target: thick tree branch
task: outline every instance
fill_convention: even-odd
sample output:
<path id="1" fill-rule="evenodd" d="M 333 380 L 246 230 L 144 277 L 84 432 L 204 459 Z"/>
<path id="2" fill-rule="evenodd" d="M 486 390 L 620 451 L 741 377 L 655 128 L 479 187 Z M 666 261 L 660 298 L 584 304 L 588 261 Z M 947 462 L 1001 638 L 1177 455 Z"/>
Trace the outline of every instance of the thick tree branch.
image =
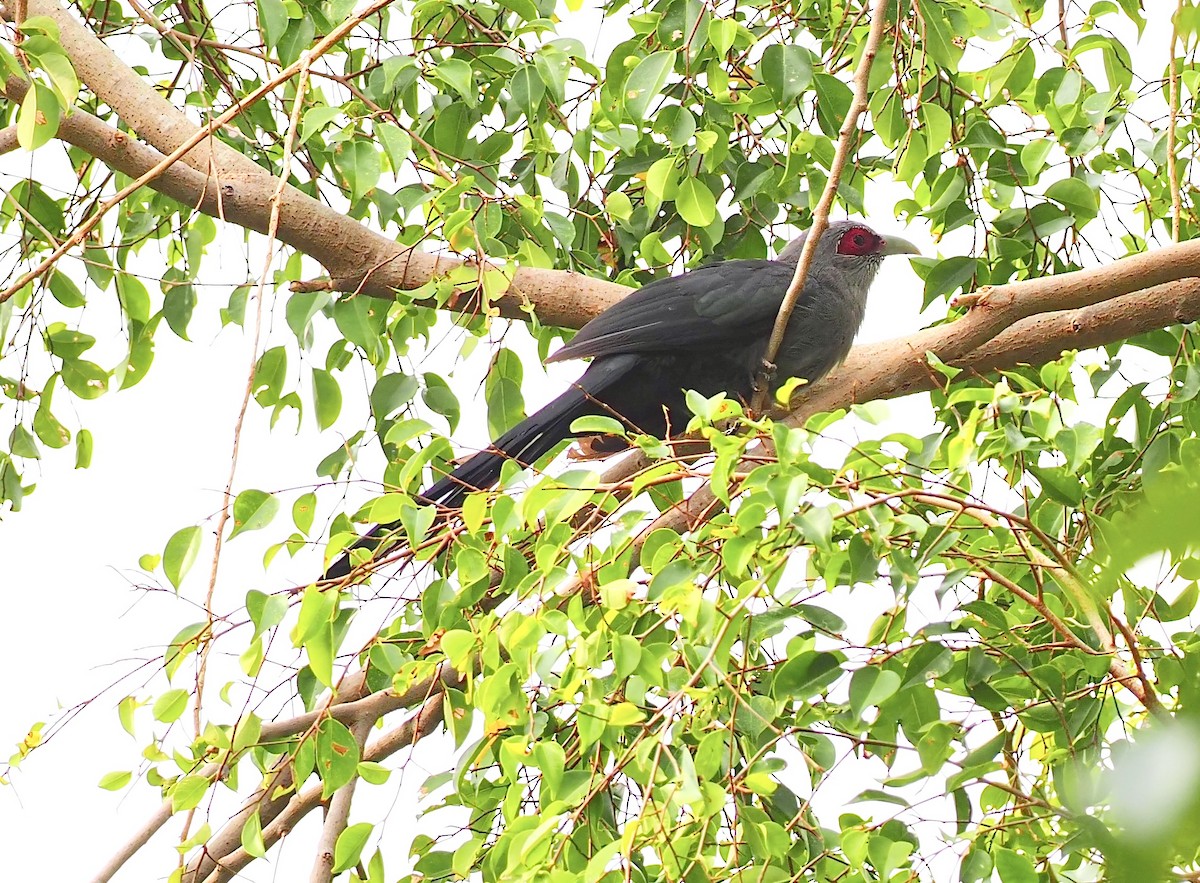
<path id="1" fill-rule="evenodd" d="M 1029 362 L 1040 364 L 1058 357 L 1063 351 L 1120 341 L 1134 334 L 1171 324 L 1200 320 L 1200 278 L 1187 278 L 1095 303 L 1101 297 L 1100 282 L 1109 281 L 1115 291 L 1132 287 L 1132 276 L 1122 265 L 1134 261 L 1150 274 L 1152 269 L 1140 255 L 1101 268 L 1051 278 L 1065 281 L 1060 292 L 1064 303 L 1087 304 L 1079 309 L 1050 312 L 1018 319 L 1000 320 L 984 315 L 972 323 L 975 310 L 959 321 L 925 330 L 911 337 L 856 348 L 841 367 L 806 389 L 786 419 L 793 425 L 801 425 L 813 415 L 872 400 L 888 399 L 937 388 L 945 379 L 926 364 L 925 352 L 946 353 L 945 362 L 983 374 Z M 662 513 L 640 534 L 638 543 L 659 527 L 683 533 L 719 511 L 722 505 L 705 483 L 679 505 Z M 1054 301 L 1054 286 L 1044 279 L 992 289 L 1003 295 L 998 311 L 1006 304 L 1019 304 L 1008 308 L 1009 315 Z M 1171 253 L 1167 262 L 1178 260 L 1183 246 L 1173 246 L 1151 254 Z M 967 349 L 962 342 L 975 340 L 990 328 L 993 337 Z M 1024 290 L 1030 290 L 1028 300 L 1015 294 Z M 957 326 L 973 326 L 962 332 Z M 614 480 L 611 471 L 604 480 Z"/>
<path id="2" fill-rule="evenodd" d="M 400 726 L 387 733 L 367 748 L 363 756 L 364 760 L 378 763 L 401 749 L 414 745 L 437 728 L 443 720 L 444 708 L 441 689 L 436 689 L 417 711 Z M 296 794 L 287 802 L 286 809 L 263 827 L 263 842 L 269 850 L 310 812 L 321 804 L 322 787 L 317 785 Z M 204 878 L 190 868 L 183 880 L 198 881 L 202 879 L 207 883 L 224 883 L 234 879 L 239 871 L 255 859 L 237 844 L 241 829 L 231 821 L 222 829 L 221 834 L 231 831 L 235 834 L 234 845 L 226 854 L 217 856 L 220 866 L 208 860 L 196 870 L 206 872 Z"/>
<path id="3" fill-rule="evenodd" d="M 171 816 L 173 812 L 171 799 L 166 799 L 154 814 L 121 848 L 119 852 L 113 856 L 93 879 L 93 883 L 104 883 L 112 878 L 128 859 L 135 855 Z M 329 699 L 335 708 L 341 703 L 351 702 L 362 698 L 366 685 L 365 671 L 346 676 L 337 693 Z M 221 763 L 205 765 L 198 773 L 206 778 L 220 773 Z M 293 729 L 264 739 L 260 733 L 260 743 L 264 744 L 308 728 Z M 240 842 L 240 824 L 236 831 L 234 845 Z M 242 824 L 249 812 L 239 813 Z M 279 729 L 279 723 L 268 725 Z M 265 789 L 258 793 L 265 794 Z M 211 839 L 208 845 L 212 846 Z"/>
<path id="4" fill-rule="evenodd" d="M 354 701 L 335 703 L 328 708 L 264 726 L 258 740 L 263 744 L 307 731 L 325 717 L 334 717 L 352 729 L 360 721 L 376 722 L 390 712 L 422 703 L 426 709 L 433 700 L 439 702 L 446 687 L 461 687 L 463 679 L 447 665 L 442 665 L 435 676 L 426 679 L 397 695 L 389 690 L 362 696 L 366 675 L 355 673 L 350 687 L 339 693 Z M 241 809 L 210 838 L 203 850 L 190 861 L 184 881 L 205 880 L 240 847 L 241 830 L 250 815 L 257 810 L 267 839 L 267 830 L 282 814 L 290 813 L 297 796 L 293 793 L 292 766 L 285 760 L 266 778 L 263 784 L 246 802 Z M 429 724 L 428 731 L 421 728 L 426 724 L 423 711 L 413 718 L 412 744 L 431 731 L 436 724 Z M 404 745 L 397 743 L 393 751 Z"/>
<path id="5" fill-rule="evenodd" d="M 148 820 L 129 838 L 92 879 L 93 883 L 107 883 L 129 859 L 136 855 L 173 815 L 172 799 L 166 799 Z M 220 772 L 221 764 L 211 762 L 194 774 L 207 778 L 215 776 Z"/>
<path id="6" fill-rule="evenodd" d="M 280 196 L 279 239 L 319 262 L 329 272 L 331 289 L 392 299 L 395 290 L 412 290 L 462 264 L 463 260 L 404 247 L 289 185 Z M 126 149 L 134 140 L 125 135 L 103 137 L 96 125 L 109 128 L 94 117 L 84 123 L 93 144 L 116 141 L 95 157 L 137 179 L 199 131 L 199 127 L 118 58 L 114 52 L 54 0 L 30 0 L 29 15 L 49 15 L 59 26 L 63 45 L 82 81 L 136 133 L 152 145 L 153 151 Z M 200 142 L 182 158 L 197 175 L 176 174 L 171 184 L 159 187 L 157 178 L 151 185 L 206 213 L 263 234 L 268 230 L 271 202 L 278 185 L 274 177 L 247 157 L 212 136 Z M 527 318 L 527 309 L 535 308 L 542 323 L 576 328 L 629 292 L 624 286 L 561 271 L 518 268 L 506 292 L 494 302 L 503 317 Z M 474 296 L 451 299 L 452 308 L 469 313 L 480 308 Z M 21 100 L 10 91 L 9 100 Z"/>
<path id="7" fill-rule="evenodd" d="M 316 854 L 310 877 L 310 883 L 329 883 L 333 877 L 336 844 L 341 833 L 346 829 L 358 778 L 354 776 L 334 793 L 329 803 L 321 833 L 316 846 Z M 361 755 L 367 738 L 375 721 L 369 718 L 365 718 L 355 722 L 350 728 Z"/>

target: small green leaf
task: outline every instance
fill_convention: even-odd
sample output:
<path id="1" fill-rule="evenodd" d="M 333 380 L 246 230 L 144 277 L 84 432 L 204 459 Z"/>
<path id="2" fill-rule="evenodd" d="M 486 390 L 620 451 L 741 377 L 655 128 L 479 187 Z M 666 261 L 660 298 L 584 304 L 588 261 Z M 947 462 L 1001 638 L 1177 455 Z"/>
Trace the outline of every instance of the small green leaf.
<path id="1" fill-rule="evenodd" d="M 186 710 L 190 696 L 188 691 L 176 688 L 168 691 L 160 696 L 154 703 L 153 712 L 155 719 L 163 723 L 171 723 L 177 720 Z"/>
<path id="2" fill-rule="evenodd" d="M 675 203 L 680 215 L 689 225 L 697 227 L 707 227 L 716 218 L 716 200 L 707 185 L 693 177 L 687 177 L 679 185 L 675 198 Z"/>
<path id="3" fill-rule="evenodd" d="M 365 140 L 358 139 L 342 146 L 334 152 L 334 163 L 349 188 L 351 201 L 359 200 L 375 187 L 381 175 L 381 166 L 378 148 Z"/>
<path id="4" fill-rule="evenodd" d="M 334 424 L 340 414 L 343 400 L 340 386 L 331 373 L 322 369 L 314 369 L 312 379 L 315 416 L 319 430 L 325 430 Z"/>
<path id="5" fill-rule="evenodd" d="M 317 499 L 315 493 L 308 492 L 296 499 L 292 508 L 292 515 L 295 526 L 303 533 L 307 534 L 312 526 L 315 514 Z"/>
<path id="6" fill-rule="evenodd" d="M 279 502 L 274 496 L 264 491 L 251 489 L 241 492 L 235 499 L 233 506 L 233 515 L 234 527 L 229 538 L 231 539 L 241 533 L 264 528 L 273 519 L 279 508 Z"/>
<path id="7" fill-rule="evenodd" d="M 707 37 L 718 56 L 724 57 L 733 45 L 739 30 L 739 26 L 737 22 L 731 19 L 714 19 L 709 22 Z"/>
<path id="8" fill-rule="evenodd" d="M 433 75 L 460 94 L 463 98 L 473 102 L 476 96 L 473 84 L 473 72 L 470 64 L 462 59 L 450 58 L 438 63 L 433 70 Z"/>
<path id="9" fill-rule="evenodd" d="M 17 138 L 19 145 L 29 152 L 51 141 L 57 134 L 62 114 L 60 102 L 55 92 L 35 80 L 27 91 L 17 115 Z"/>
<path id="10" fill-rule="evenodd" d="M 419 386 L 415 377 L 401 373 L 385 374 L 378 379 L 370 394 L 370 401 L 372 412 L 377 422 L 381 423 L 391 417 L 399 410 L 410 402 L 417 393 Z"/>
<path id="11" fill-rule="evenodd" d="M 675 62 L 675 51 L 664 50 L 656 52 L 641 60 L 631 73 L 624 86 L 624 106 L 628 117 L 635 122 L 642 122 L 653 99 L 660 93 Z"/>
<path id="12" fill-rule="evenodd" d="M 334 859 L 333 873 L 338 874 L 357 865 L 374 827 L 371 823 L 359 823 L 349 826 L 341 832 L 336 841 Z"/>
<path id="13" fill-rule="evenodd" d="M 326 717 L 318 727 L 316 744 L 316 769 L 323 782 L 323 794 L 327 797 L 352 780 L 357 772 L 357 767 L 360 760 L 360 752 L 352 734 L 344 724 Z"/>
<path id="14" fill-rule="evenodd" d="M 194 287 L 189 284 L 177 284 L 166 287 L 163 305 L 163 313 L 168 325 L 177 336 L 184 340 L 188 340 L 187 329 L 197 302 L 197 297 Z"/>
<path id="15" fill-rule="evenodd" d="M 257 0 L 259 27 L 263 37 L 263 42 L 268 49 L 273 49 L 285 32 L 288 22 L 288 14 L 283 0 Z"/>
<path id="16" fill-rule="evenodd" d="M 179 530 L 169 539 L 165 547 L 162 560 L 164 572 L 174 588 L 178 589 L 184 577 L 194 563 L 200 549 L 202 534 L 200 526 L 191 526 Z"/>
<path id="17" fill-rule="evenodd" d="M 104 774 L 99 782 L 99 787 L 105 790 L 116 791 L 125 787 L 132 779 L 132 773 L 128 771 L 115 771 Z"/>
<path id="18" fill-rule="evenodd" d="M 242 847 L 250 855 L 256 858 L 262 858 L 266 853 L 266 847 L 262 834 L 261 818 L 259 813 L 256 809 L 247 819 L 242 828 L 240 839 Z"/>
<path id="19" fill-rule="evenodd" d="M 925 50 L 932 61 L 940 67 L 952 70 L 956 69 L 963 53 L 962 49 L 955 45 L 953 30 L 940 3 L 935 0 L 917 0 L 917 6 L 920 16 Z"/>
<path id="20" fill-rule="evenodd" d="M 785 44 L 773 43 L 764 52 L 758 70 L 758 79 L 768 87 L 774 100 L 782 108 L 792 104 L 813 83 L 813 71 L 808 51 L 800 46 L 789 43 Z"/>
<path id="21" fill-rule="evenodd" d="M 172 811 L 177 813 L 195 808 L 201 801 L 208 790 L 210 783 L 206 777 L 195 775 L 187 775 L 180 779 L 171 790 Z"/>
<path id="22" fill-rule="evenodd" d="M 615 191 L 608 194 L 605 200 L 605 209 L 609 216 L 618 221 L 626 221 L 632 216 L 633 208 L 630 198 L 622 191 Z"/>
<path id="23" fill-rule="evenodd" d="M 1055 182 L 1046 189 L 1046 196 L 1064 206 L 1075 217 L 1077 226 L 1081 226 L 1097 216 L 1099 208 L 1099 191 L 1077 178 L 1072 177 Z"/>
<path id="24" fill-rule="evenodd" d="M 270 595 L 256 590 L 251 590 L 247 593 L 246 604 L 247 611 L 255 627 L 254 638 L 258 637 L 265 631 L 273 627 L 282 621 L 288 610 L 288 598 L 281 594 L 274 594 Z"/>
<path id="25" fill-rule="evenodd" d="M 93 454 L 93 437 L 91 431 L 87 429 L 81 429 L 76 435 L 76 446 L 75 469 L 85 469 L 90 467 Z"/>

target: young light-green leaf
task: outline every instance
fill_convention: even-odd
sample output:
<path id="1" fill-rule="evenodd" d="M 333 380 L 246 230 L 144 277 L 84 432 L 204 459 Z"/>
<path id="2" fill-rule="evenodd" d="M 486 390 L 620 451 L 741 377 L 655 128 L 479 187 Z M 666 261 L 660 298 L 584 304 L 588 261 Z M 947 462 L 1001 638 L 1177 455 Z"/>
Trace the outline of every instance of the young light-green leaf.
<path id="1" fill-rule="evenodd" d="M 167 542 L 162 558 L 164 572 L 174 588 L 178 589 L 185 575 L 189 571 L 197 556 L 201 545 L 202 531 L 199 526 L 194 525 L 177 530 Z"/>
<path id="2" fill-rule="evenodd" d="M 241 492 L 235 499 L 233 506 L 233 515 L 234 527 L 229 538 L 231 539 L 241 533 L 260 529 L 268 525 L 279 509 L 279 500 L 272 495 L 260 490 L 252 489 Z"/>
<path id="3" fill-rule="evenodd" d="M 675 62 L 676 52 L 669 50 L 663 50 L 654 53 L 641 60 L 634 69 L 625 83 L 624 92 L 624 105 L 626 114 L 631 121 L 639 123 L 645 119 L 649 107 L 654 98 L 660 93 Z"/>

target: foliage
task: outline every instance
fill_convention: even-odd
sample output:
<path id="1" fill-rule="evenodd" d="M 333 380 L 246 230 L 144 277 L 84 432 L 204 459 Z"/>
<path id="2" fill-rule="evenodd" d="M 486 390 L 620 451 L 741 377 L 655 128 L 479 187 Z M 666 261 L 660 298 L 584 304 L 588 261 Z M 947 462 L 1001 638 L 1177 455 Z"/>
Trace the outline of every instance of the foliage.
<path id="1" fill-rule="evenodd" d="M 1199 675 L 1196 634 L 1200 384 L 1193 326 L 1174 326 L 1096 351 L 980 378 L 942 365 L 924 426 L 878 423 L 872 408 L 817 416 L 802 425 L 745 420 L 730 434 L 712 425 L 741 411 L 735 402 L 694 401 L 712 455 L 689 462 L 653 440 L 637 439 L 652 465 L 616 486 L 592 468 L 557 464 L 522 487 L 512 466 L 503 492 L 473 495 L 455 519 L 413 501 L 477 393 L 430 366 L 427 344 L 448 335 L 469 352 L 508 333 L 492 307 L 510 266 L 556 267 L 633 284 L 712 258 L 763 257 L 810 217 L 826 182 L 870 22 L 865 3 L 702 4 L 689 0 L 563 8 L 547 0 L 421 0 L 384 6 L 316 58 L 301 55 L 354 13 L 350 1 L 259 0 L 252 7 L 132 6 L 111 0 L 81 10 L 106 41 L 144 40 L 143 72 L 198 121 L 222 111 L 291 64 L 308 66 L 213 134 L 276 175 L 294 146 L 289 183 L 402 242 L 487 258 L 494 269 L 465 266 L 389 302 L 299 286 L 312 269 L 291 251 L 271 278 L 247 275 L 219 305 L 203 294 L 221 235 L 219 222 L 147 187 L 128 195 L 77 251 L 0 302 L 8 444 L 0 459 L 0 499 L 18 511 L 37 461 L 62 482 L 52 450 L 73 444 L 76 466 L 88 466 L 92 438 L 72 405 L 140 383 L 165 335 L 186 340 L 197 310 L 250 329 L 258 298 L 278 306 L 292 337 L 261 348 L 251 383 L 258 407 L 329 431 L 330 453 L 288 491 L 235 487 L 224 539 L 270 544 L 265 557 L 303 554 L 329 523 L 328 562 L 369 522 L 400 522 L 403 545 L 376 580 L 249 591 L 240 610 L 212 610 L 167 641 L 155 692 L 124 699 L 119 718 L 144 750 L 100 787 L 159 789 L 174 813 L 201 812 L 182 850 L 200 868 L 226 820 L 202 815 L 214 793 L 257 794 L 231 825 L 245 862 L 272 855 L 274 816 L 315 788 L 316 802 L 390 784 L 388 753 L 366 737 L 378 717 L 395 750 L 421 737 L 443 741 L 455 759 L 432 777 L 410 841 L 379 837 L 372 819 L 342 815 L 328 867 L 353 879 L 818 880 L 1143 880 L 1200 869 L 1195 761 L 1187 762 Z M 852 213 L 893 193 L 897 218 L 964 245 L 949 258 L 918 260 L 926 304 L 941 314 L 954 293 L 1061 272 L 1146 248 L 1172 219 L 1180 240 L 1193 236 L 1194 61 L 1132 52 L 1146 22 L 1137 0 L 1070 5 L 1064 26 L 1044 0 L 917 0 L 895 4 L 870 81 L 869 116 L 837 198 Z M 10 278 L 39 264 L 126 180 L 55 137 L 72 107 L 117 125 L 113 111 L 80 81 L 54 20 L 33 14 L 3 64 L 33 83 L 20 104 L 3 105 L 20 144 L 60 177 L 9 173 L 2 205 Z M 520 419 L 530 351 L 506 337 L 490 350 L 482 397 L 492 433 Z M 201 528 L 183 524 L 144 566 L 203 604 Z M 359 449 L 385 452 L 384 492 L 324 522 Z M 704 479 L 723 505 L 689 530 L 649 523 Z M 214 648 L 239 659 L 243 676 L 203 693 L 196 682 Z M 437 311 L 474 284 L 485 307 L 448 333 Z M 329 713 L 330 688 L 381 701 L 367 718 Z M 341 408 L 365 372 L 370 419 L 351 427 Z M 1175 21 L 1180 45 L 1193 52 L 1200 15 L 1189 1 Z M 563 333 L 529 319 L 540 355 Z M 280 696 L 323 713 L 288 723 Z M 1178 99 L 1169 109 L 1163 71 L 1178 67 Z M 39 746 L 38 724 L 12 763 Z M 1134 565 L 1160 551 L 1159 570 Z"/>

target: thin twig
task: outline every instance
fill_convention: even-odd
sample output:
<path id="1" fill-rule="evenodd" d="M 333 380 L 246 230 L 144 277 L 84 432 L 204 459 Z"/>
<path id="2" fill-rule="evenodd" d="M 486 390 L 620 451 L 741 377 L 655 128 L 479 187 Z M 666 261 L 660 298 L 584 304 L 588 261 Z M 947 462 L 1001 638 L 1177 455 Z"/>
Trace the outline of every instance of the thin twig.
<path id="1" fill-rule="evenodd" d="M 29 283 L 45 274 L 69 250 L 84 241 L 107 213 L 179 160 L 215 132 L 265 96 L 300 72 L 303 64 L 298 59 L 217 117 L 198 129 L 160 162 L 101 204 L 91 216 L 79 224 L 71 235 L 36 267 L 23 274 L 0 293 L 0 303 L 5 302 Z M 392 0 L 377 0 L 361 12 L 334 28 L 309 51 L 310 59 L 321 56 L 364 20 L 391 4 Z"/>
<path id="2" fill-rule="evenodd" d="M 380 762 L 401 749 L 415 744 L 434 730 L 443 721 L 444 709 L 442 689 L 440 685 L 422 705 L 419 710 L 398 727 L 380 737 L 363 752 L 363 760 L 370 762 Z M 269 849 L 289 832 L 306 815 L 322 803 L 322 786 L 316 785 L 294 794 L 283 812 L 263 828 L 262 834 L 264 846 Z M 212 855 L 206 869 L 205 883 L 225 883 L 235 878 L 240 870 L 256 859 L 239 846 L 229 850 L 226 855 Z M 192 876 L 185 876 L 185 881 L 199 880 L 196 869 L 192 869 Z M 241 832 L 240 825 L 234 833 Z"/>
<path id="3" fill-rule="evenodd" d="M 1168 175 L 1171 190 L 1172 212 L 1172 239 L 1177 243 L 1180 239 L 1180 233 L 1182 209 L 1181 189 L 1177 174 L 1177 121 L 1180 101 L 1179 90 L 1179 74 L 1176 56 L 1176 48 L 1178 44 L 1179 24 L 1183 11 L 1183 0 L 1177 0 L 1177 8 L 1174 16 L 1169 51 L 1169 117 L 1167 137 L 1167 153 Z"/>
<path id="4" fill-rule="evenodd" d="M 256 315 L 246 385 L 235 424 L 230 459 L 230 467 L 217 526 L 209 580 L 204 606 L 208 622 L 205 639 L 198 655 L 195 695 L 193 705 L 193 726 L 198 735 L 202 730 L 202 708 L 208 662 L 213 644 L 213 634 L 216 616 L 212 610 L 225 531 L 230 516 L 243 428 L 253 390 L 263 325 L 265 288 L 274 256 L 282 193 L 290 173 L 295 134 L 298 130 L 311 55 L 305 50 L 298 61 L 300 71 L 289 126 L 284 139 L 284 149 L 278 187 L 272 200 L 264 263 L 256 293 Z M 186 840 L 190 821 L 190 814 L 181 839 Z M 181 868 L 184 856 L 180 854 Z"/>
<path id="5" fill-rule="evenodd" d="M 763 357 L 765 363 L 757 376 L 752 408 L 757 414 L 762 411 L 767 401 L 768 385 L 767 378 L 782 345 L 790 317 L 801 296 L 819 239 L 828 226 L 828 219 L 853 142 L 858 131 L 857 124 L 860 117 L 867 109 L 870 72 L 881 42 L 886 22 L 885 14 L 890 0 L 875 0 L 872 10 L 872 19 L 863 54 L 854 77 L 854 96 L 840 131 L 835 154 L 828 179 L 816 209 L 790 285 L 778 312 L 769 342 Z"/>

